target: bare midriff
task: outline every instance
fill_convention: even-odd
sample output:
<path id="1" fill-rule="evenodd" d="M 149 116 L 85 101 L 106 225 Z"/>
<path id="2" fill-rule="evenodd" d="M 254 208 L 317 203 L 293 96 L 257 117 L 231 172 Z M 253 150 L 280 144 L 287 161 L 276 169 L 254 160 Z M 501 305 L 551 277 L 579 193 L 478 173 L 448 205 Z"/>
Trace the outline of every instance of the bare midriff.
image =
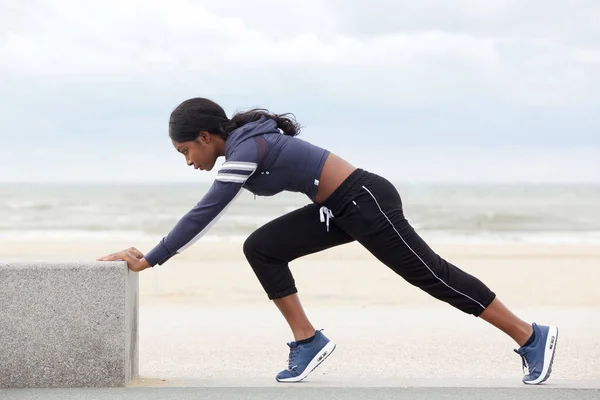
<path id="1" fill-rule="evenodd" d="M 329 197 L 348 177 L 356 168 L 352 165 L 340 157 L 332 153 L 330 153 L 327 158 L 322 169 L 315 201 L 317 204 L 321 204 L 326 201 Z"/>

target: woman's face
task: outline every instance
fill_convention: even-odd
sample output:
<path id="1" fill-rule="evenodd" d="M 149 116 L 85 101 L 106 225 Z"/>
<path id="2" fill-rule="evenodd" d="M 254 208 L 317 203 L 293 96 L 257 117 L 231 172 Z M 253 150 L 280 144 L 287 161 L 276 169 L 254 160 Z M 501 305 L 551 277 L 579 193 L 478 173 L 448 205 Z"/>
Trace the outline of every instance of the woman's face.
<path id="1" fill-rule="evenodd" d="M 186 160 L 187 165 L 192 166 L 196 169 L 210 171 L 214 166 L 219 155 L 218 143 L 217 142 L 212 135 L 206 132 L 201 132 L 199 136 L 194 141 L 177 142 L 172 139 L 172 143 L 176 150 L 184 155 Z"/>

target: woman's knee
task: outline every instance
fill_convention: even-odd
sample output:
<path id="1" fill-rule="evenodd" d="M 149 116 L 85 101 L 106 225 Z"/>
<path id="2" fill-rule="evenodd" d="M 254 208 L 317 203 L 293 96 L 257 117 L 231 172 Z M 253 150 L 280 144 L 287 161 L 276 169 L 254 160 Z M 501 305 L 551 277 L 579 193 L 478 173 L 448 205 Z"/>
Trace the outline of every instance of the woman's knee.
<path id="1" fill-rule="evenodd" d="M 244 241 L 243 248 L 244 253 L 250 265 L 270 299 L 281 297 L 296 292 L 295 283 L 287 262 L 281 260 L 274 256 L 274 248 L 269 246 L 269 242 L 264 240 L 264 236 L 260 235 L 260 232 L 254 232 Z"/>
<path id="2" fill-rule="evenodd" d="M 277 250 L 263 233 L 259 229 L 248 236 L 243 245 L 243 251 L 247 259 L 254 269 L 257 264 L 269 264 L 275 262 L 281 262 L 278 256 Z"/>
<path id="3" fill-rule="evenodd" d="M 248 261 L 250 262 L 256 258 L 257 252 L 258 247 L 260 242 L 258 236 L 255 231 L 247 237 L 243 244 L 243 251 Z"/>

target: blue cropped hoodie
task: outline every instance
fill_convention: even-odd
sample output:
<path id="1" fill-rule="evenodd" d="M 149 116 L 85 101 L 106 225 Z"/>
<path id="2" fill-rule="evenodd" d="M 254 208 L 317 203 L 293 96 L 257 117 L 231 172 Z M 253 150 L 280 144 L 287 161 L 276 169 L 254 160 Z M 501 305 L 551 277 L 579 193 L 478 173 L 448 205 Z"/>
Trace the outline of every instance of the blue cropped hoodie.
<path id="1" fill-rule="evenodd" d="M 241 126 L 230 133 L 225 143 L 225 161 L 219 169 L 216 178 L 207 193 L 192 209 L 181 218 L 173 228 L 145 257 L 150 266 L 161 265 L 175 255 L 180 253 L 200 239 L 220 217 L 244 188 L 259 196 L 271 196 L 284 191 L 298 192 L 306 194 L 312 202 L 315 198 L 321 172 L 329 151 L 298 138 L 282 134 L 274 120 L 261 117 L 261 119 Z"/>

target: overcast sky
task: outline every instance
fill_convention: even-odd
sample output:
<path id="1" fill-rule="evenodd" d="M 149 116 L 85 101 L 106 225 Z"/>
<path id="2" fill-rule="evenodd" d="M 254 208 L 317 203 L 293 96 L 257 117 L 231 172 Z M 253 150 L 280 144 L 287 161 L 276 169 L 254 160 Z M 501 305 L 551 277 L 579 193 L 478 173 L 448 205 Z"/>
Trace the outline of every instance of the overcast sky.
<path id="1" fill-rule="evenodd" d="M 600 1 L 591 1 L 379 0 L 196 1 L 176 0 L 155 2 L 136 0 L 74 1 L 3 0 L 0 4 L 0 181 L 180 181 L 211 180 L 215 173 L 201 173 L 186 166 L 183 157 L 172 148 L 166 131 L 170 111 L 188 97 L 208 97 L 220 103 L 230 115 L 237 109 L 261 106 L 280 113 L 293 112 L 305 128 L 300 137 L 348 158 L 350 162 L 398 181 L 559 181 L 600 182 Z"/>

